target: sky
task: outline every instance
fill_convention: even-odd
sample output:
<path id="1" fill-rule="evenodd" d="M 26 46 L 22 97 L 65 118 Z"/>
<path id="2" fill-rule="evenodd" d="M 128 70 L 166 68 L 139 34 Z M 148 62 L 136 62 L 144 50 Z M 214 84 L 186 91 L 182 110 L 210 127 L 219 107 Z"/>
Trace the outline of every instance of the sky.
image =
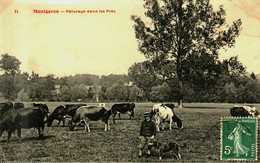
<path id="1" fill-rule="evenodd" d="M 131 15 L 143 15 L 143 0 L 0 0 L 0 54 L 8 53 L 15 56 L 22 62 L 21 69 L 25 72 L 35 72 L 41 75 L 53 74 L 60 76 L 87 73 L 100 75 L 115 74 L 126 74 L 130 66 L 136 62 L 146 60 L 138 50 L 138 48 L 133 27 L 133 23 L 130 18 Z M 241 34 L 237 40 L 235 47 L 221 53 L 222 58 L 238 55 L 239 59 L 247 68 L 248 72 L 260 73 L 260 0 L 211 0 L 214 6 L 224 5 L 227 15 L 227 22 L 229 23 L 241 17 L 243 23 Z M 32 12 L 35 10 L 41 10 L 45 9 L 62 11 L 69 10 L 110 10 L 109 12 L 101 13 L 70 14 L 66 13 L 54 14 L 37 14 Z M 19 13 L 14 13 L 16 9 Z"/>

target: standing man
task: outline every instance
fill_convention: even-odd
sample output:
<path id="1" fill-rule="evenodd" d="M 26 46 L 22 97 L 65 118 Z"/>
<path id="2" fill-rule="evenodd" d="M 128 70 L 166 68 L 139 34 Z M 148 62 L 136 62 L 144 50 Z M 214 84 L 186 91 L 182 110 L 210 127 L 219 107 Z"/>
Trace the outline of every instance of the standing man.
<path id="1" fill-rule="evenodd" d="M 143 156 L 142 155 L 143 150 L 146 145 L 148 145 L 148 149 L 147 154 L 149 155 L 151 154 L 150 147 L 153 143 L 155 138 L 156 132 L 156 127 L 155 123 L 151 120 L 151 114 L 149 112 L 145 112 L 144 115 L 144 121 L 142 121 L 140 131 L 140 137 L 139 135 L 140 143 L 138 147 L 139 149 L 139 157 Z"/>

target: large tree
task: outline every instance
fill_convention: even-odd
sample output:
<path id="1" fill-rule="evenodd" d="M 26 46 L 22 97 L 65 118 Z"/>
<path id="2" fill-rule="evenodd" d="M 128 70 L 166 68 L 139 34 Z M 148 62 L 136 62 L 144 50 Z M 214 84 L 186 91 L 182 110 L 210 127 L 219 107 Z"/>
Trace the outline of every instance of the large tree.
<path id="1" fill-rule="evenodd" d="M 15 57 L 8 54 L 3 54 L 2 56 L 1 54 L 0 67 L 0 72 L 1 70 L 3 74 L 2 75 L 0 78 L 0 90 L 6 98 L 10 100 L 14 100 L 17 96 L 18 91 L 19 93 L 19 88 L 18 88 L 16 83 L 18 82 L 16 78 L 19 73 L 20 75 L 20 66 L 21 62 Z"/>
<path id="2" fill-rule="evenodd" d="M 195 55 L 199 56 L 203 54 L 210 55 L 216 60 L 217 60 L 221 50 L 233 46 L 238 35 L 239 35 L 240 29 L 242 23 L 240 19 L 235 21 L 230 26 L 226 22 L 226 17 L 224 8 L 221 6 L 215 11 L 209 0 L 144 0 L 145 16 L 149 19 L 144 21 L 139 16 L 132 16 L 132 20 L 135 22 L 134 26 L 137 40 L 138 40 L 139 49 L 147 59 L 153 61 L 155 67 L 159 67 L 164 65 L 165 61 L 170 60 L 176 67 L 175 72 L 175 76 L 178 81 L 179 95 L 180 99 L 179 101 L 182 107 L 183 91 L 183 83 L 186 75 L 183 70 L 184 63 L 190 55 Z"/>

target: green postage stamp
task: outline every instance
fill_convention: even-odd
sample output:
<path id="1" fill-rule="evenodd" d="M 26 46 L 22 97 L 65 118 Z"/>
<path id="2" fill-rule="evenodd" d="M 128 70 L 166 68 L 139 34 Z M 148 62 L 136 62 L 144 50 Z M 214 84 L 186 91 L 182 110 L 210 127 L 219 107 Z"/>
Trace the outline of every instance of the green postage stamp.
<path id="1" fill-rule="evenodd" d="M 222 160 L 257 160 L 257 120 L 256 118 L 244 117 L 226 117 L 221 119 L 221 131 L 220 129 L 221 135 L 221 139 L 220 158 Z"/>

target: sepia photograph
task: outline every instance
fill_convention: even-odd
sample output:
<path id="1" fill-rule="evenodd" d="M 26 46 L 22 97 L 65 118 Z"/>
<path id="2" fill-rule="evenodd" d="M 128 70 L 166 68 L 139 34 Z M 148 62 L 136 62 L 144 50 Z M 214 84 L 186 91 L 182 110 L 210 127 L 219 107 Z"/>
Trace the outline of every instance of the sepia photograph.
<path id="1" fill-rule="evenodd" d="M 258 162 L 260 153 L 259 149 L 260 89 L 260 0 L 255 0 L 0 0 L 0 162 L 12 161 L 17 162 L 191 162 L 236 162 L 247 161 Z"/>

